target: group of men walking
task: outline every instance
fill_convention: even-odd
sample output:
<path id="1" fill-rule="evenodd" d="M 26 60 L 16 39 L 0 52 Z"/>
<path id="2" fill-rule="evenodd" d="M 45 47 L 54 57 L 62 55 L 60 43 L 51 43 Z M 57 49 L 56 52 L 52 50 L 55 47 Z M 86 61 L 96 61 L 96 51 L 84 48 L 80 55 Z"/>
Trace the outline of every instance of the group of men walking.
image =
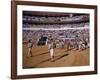
<path id="1" fill-rule="evenodd" d="M 77 49 L 82 50 L 86 48 L 88 48 L 86 47 L 90 45 L 89 44 L 88 40 L 84 41 L 81 40 L 77 42 L 77 45 L 76 43 L 74 44 L 71 43 L 76 41 L 71 41 L 73 42 L 69 41 L 69 43 L 67 40 L 67 43 L 63 43 L 65 42 L 61 40 L 62 41 L 59 41 L 60 44 L 60 48 L 64 48 L 66 44 L 67 48 L 67 50 L 72 46 L 74 46 L 74 49 L 76 46 Z M 57 46 L 57 43 L 56 45 L 54 38 L 53 40 L 52 36 L 51 36 L 47 38 L 45 43 L 46 47 L 47 45 L 49 50 L 51 62 L 55 61 L 54 60 L 54 50 Z M 31 39 L 28 41 L 28 56 L 32 57 L 32 51 L 33 43 Z"/>

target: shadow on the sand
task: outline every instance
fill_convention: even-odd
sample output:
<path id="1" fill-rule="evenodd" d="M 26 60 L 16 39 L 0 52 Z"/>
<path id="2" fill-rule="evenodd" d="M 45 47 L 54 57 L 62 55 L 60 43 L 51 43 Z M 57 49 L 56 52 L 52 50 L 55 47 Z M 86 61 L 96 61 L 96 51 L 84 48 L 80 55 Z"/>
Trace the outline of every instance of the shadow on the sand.
<path id="1" fill-rule="evenodd" d="M 34 57 L 42 55 L 49 53 L 49 51 L 46 52 L 35 55 L 33 55 Z"/>
<path id="2" fill-rule="evenodd" d="M 65 50 L 65 52 L 71 51 L 73 49 L 67 49 L 69 50 Z"/>
<path id="3" fill-rule="evenodd" d="M 70 55 L 68 53 L 63 55 L 54 56 L 54 61 L 52 62 L 54 62 L 64 57 Z M 40 62 L 33 66 L 35 66 L 35 67 L 40 65 L 40 64 L 44 63 L 48 61 L 51 61 L 50 57 L 49 59 L 46 59 Z"/>

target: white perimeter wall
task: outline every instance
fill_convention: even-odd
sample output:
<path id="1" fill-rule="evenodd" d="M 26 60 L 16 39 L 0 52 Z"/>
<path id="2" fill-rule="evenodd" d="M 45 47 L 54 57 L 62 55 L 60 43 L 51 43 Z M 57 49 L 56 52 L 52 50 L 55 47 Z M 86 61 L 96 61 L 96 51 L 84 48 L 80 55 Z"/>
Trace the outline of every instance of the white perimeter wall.
<path id="1" fill-rule="evenodd" d="M 0 80 L 10 80 L 10 71 L 11 69 L 10 70 L 11 64 L 11 3 L 10 1 L 12 0 L 0 0 Z M 90 75 L 74 76 L 60 77 L 46 78 L 30 79 L 31 80 L 100 80 L 100 68 L 98 68 L 98 75 Z M 50 2 L 65 3 L 80 4 L 96 5 L 98 5 L 98 21 L 100 21 L 100 0 L 29 0 L 32 1 L 37 1 Z M 98 45 L 98 67 L 100 67 L 100 53 L 99 55 L 100 51 L 100 45 Z M 98 44 L 100 44 L 100 36 L 98 36 L 98 42 L 99 40 Z M 100 34 L 100 27 L 98 27 L 98 34 Z M 100 26 L 100 24 L 97 25 Z M 27 80 L 29 80 L 28 78 Z"/>

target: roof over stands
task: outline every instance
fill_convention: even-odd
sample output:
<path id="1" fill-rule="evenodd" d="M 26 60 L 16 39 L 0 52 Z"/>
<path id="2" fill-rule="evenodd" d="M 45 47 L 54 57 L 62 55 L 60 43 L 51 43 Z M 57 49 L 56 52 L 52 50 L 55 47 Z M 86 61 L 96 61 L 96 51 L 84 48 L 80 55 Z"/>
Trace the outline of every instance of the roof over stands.
<path id="1" fill-rule="evenodd" d="M 23 16 L 27 16 L 32 17 L 34 16 L 38 18 L 41 17 L 39 18 L 44 17 L 48 20 L 43 21 L 39 21 L 27 20 L 23 20 L 23 23 L 34 24 L 72 24 L 76 23 L 89 22 L 89 18 L 89 14 L 85 14 L 73 13 L 68 13 L 54 12 L 50 12 L 36 11 L 23 11 Z M 68 17 L 70 19 L 70 18 L 73 18 L 73 19 L 73 20 L 68 20 L 69 19 L 66 20 L 65 21 L 57 20 L 54 21 L 53 18 L 50 22 L 48 19 L 50 17 L 56 17 L 54 18 L 59 17 Z M 81 17 L 79 16 L 88 16 L 88 17 L 84 17 L 80 19 L 76 20 L 75 18 L 75 21 L 74 18 L 72 17 L 75 17 L 77 16 Z"/>
<path id="2" fill-rule="evenodd" d="M 82 15 L 89 15 L 87 14 L 83 14 L 73 13 L 69 13 L 61 12 L 63 13 L 59 12 L 49 12 L 37 11 L 23 11 L 23 15 L 32 16 L 39 16 L 52 17 L 62 17 L 67 16 L 68 18 L 70 14 L 73 14 L 73 16 Z"/>

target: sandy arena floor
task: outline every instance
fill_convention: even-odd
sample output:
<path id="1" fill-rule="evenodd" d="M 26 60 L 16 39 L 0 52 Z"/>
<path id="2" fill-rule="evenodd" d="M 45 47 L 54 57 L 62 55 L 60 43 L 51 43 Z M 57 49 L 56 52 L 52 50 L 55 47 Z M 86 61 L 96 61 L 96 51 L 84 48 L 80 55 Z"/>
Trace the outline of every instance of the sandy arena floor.
<path id="1" fill-rule="evenodd" d="M 77 50 L 73 50 L 59 49 L 56 48 L 54 51 L 54 58 L 55 56 L 54 60 L 56 61 L 52 62 L 51 62 L 50 58 L 50 54 L 48 49 L 47 46 L 33 46 L 32 51 L 32 57 L 30 57 L 27 55 L 28 51 L 27 45 L 24 45 L 23 48 L 23 68 L 36 68 L 51 67 L 60 67 L 75 66 L 84 66 L 89 65 L 89 48 L 85 50 L 81 51 Z"/>

